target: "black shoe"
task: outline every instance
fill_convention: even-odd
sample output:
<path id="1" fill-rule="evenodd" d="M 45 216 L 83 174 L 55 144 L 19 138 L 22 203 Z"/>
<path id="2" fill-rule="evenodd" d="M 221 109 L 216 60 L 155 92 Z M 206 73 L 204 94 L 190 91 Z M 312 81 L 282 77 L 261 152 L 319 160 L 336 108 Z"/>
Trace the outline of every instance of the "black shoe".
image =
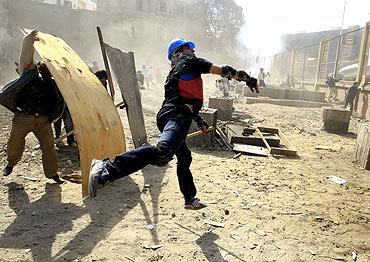
<path id="1" fill-rule="evenodd" d="M 3 176 L 8 176 L 12 173 L 13 169 L 14 168 L 8 165 L 3 169 Z"/>
<path id="2" fill-rule="evenodd" d="M 193 210 L 197 210 L 207 207 L 207 205 L 201 202 L 199 198 L 195 198 L 195 197 L 187 201 L 185 201 L 185 205 L 184 208 L 187 209 Z"/>
<path id="3" fill-rule="evenodd" d="M 67 182 L 63 180 L 58 176 L 60 175 L 56 175 L 50 178 L 50 179 L 54 180 L 57 184 L 63 184 Z"/>

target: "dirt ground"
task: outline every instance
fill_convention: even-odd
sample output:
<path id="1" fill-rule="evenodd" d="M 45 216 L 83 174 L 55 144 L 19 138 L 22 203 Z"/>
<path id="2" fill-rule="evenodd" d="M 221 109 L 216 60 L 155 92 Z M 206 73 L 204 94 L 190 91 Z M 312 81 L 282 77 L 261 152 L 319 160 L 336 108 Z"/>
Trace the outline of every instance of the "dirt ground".
<path id="1" fill-rule="evenodd" d="M 41 152 L 35 148 L 37 141 L 33 135 L 28 135 L 26 150 L 20 163 L 10 177 L 1 177 L 0 211 L 0 261 L 353 261 L 353 251 L 358 261 L 370 261 L 370 174 L 353 162 L 356 135 L 360 119 L 352 119 L 350 126 L 351 134 L 343 136 L 321 131 L 321 109 L 294 108 L 260 104 L 246 105 L 240 100 L 234 104 L 237 114 L 255 124 L 280 128 L 295 146 L 300 154 L 298 158 L 242 156 L 233 160 L 234 152 L 194 148 L 192 169 L 200 198 L 209 204 L 207 208 L 199 211 L 188 211 L 184 209 L 176 178 L 176 159 L 164 168 L 149 166 L 143 170 L 111 184 L 99 191 L 96 199 L 81 200 L 81 184 L 69 182 L 61 186 L 52 183 L 44 178 L 41 165 Z M 148 136 L 151 143 L 156 143 L 159 134 L 155 125 L 155 114 L 161 104 L 162 96 L 160 87 L 142 92 Z M 61 147 L 58 151 L 61 175 L 79 175 L 78 155 L 76 148 Z M 6 163 L 6 143 L 10 130 L 11 114 L 0 107 L 0 147 L 1 165 Z M 132 147 L 125 111 L 121 110 L 127 141 L 128 149 Z M 328 175 L 335 175 L 348 180 L 346 185 L 339 185 L 327 179 Z M 333 150 L 316 150 L 317 145 L 329 146 Z M 222 223 L 224 227 L 217 227 L 207 224 L 211 221 Z"/>

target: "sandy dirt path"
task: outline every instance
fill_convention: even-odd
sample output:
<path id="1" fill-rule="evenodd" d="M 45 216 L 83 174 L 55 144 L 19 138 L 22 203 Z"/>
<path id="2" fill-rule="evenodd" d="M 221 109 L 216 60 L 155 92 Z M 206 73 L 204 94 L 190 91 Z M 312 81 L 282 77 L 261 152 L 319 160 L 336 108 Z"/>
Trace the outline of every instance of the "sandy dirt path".
<path id="1" fill-rule="evenodd" d="M 352 161 L 359 119 L 352 119 L 350 126 L 350 134 L 346 136 L 331 134 L 321 131 L 321 109 L 292 108 L 269 105 L 246 105 L 240 101 L 234 105 L 237 112 L 250 117 L 252 123 L 266 126 L 279 127 L 296 147 L 299 153 L 299 158 L 242 156 L 233 160 L 234 153 L 219 150 L 193 149 L 192 169 L 200 198 L 209 204 L 208 208 L 198 211 L 187 211 L 183 209 L 183 204 L 176 177 L 176 159 L 164 168 L 149 166 L 139 172 L 115 182 L 100 190 L 97 199 L 82 201 L 80 191 L 80 184 L 70 182 L 61 186 L 52 183 L 44 178 L 41 166 L 41 151 L 33 149 L 38 143 L 33 135 L 28 135 L 26 150 L 21 161 L 11 176 L 0 178 L 0 261 L 329 261 L 352 261 L 352 252 L 356 252 L 358 261 L 370 261 L 370 173 L 362 169 Z M 143 91 L 143 100 L 145 119 L 150 143 L 156 143 L 159 134 L 155 125 L 155 115 L 162 99 L 161 90 L 157 89 Z M 65 147 L 58 150 L 61 175 L 79 175 L 79 170 L 76 150 Z M 10 114 L 0 108 L 0 147 L 1 164 L 5 164 L 6 142 L 10 128 Z M 345 179 L 349 182 L 343 187 L 327 179 L 327 175 L 335 175 Z M 121 110 L 128 146 L 132 148 L 125 112 Z M 315 150 L 316 145 L 326 145 L 334 150 Z M 211 221 L 221 223 L 224 227 L 215 227 L 206 223 Z M 146 226 L 150 224 L 155 226 L 150 231 Z"/>

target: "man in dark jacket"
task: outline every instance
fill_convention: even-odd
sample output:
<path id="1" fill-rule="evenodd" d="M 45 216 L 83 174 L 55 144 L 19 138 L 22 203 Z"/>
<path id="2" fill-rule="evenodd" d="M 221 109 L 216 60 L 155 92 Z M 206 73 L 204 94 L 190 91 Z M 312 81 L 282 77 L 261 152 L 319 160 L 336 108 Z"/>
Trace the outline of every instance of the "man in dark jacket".
<path id="1" fill-rule="evenodd" d="M 348 90 L 345 97 L 344 104 L 344 108 L 347 108 L 348 105 L 350 105 L 350 110 L 352 115 L 354 103 L 354 100 L 359 91 L 359 84 L 358 82 L 354 82 L 353 84 Z"/>
<path id="2" fill-rule="evenodd" d="M 149 164 L 163 166 L 167 164 L 176 154 L 177 160 L 177 173 L 180 190 L 184 197 L 186 209 L 199 209 L 206 206 L 196 196 L 196 189 L 190 167 L 192 160 L 191 152 L 186 143 L 186 138 L 193 119 L 204 134 L 209 132 L 208 125 L 199 115 L 199 111 L 202 107 L 203 103 L 203 85 L 201 75 L 210 73 L 220 75 L 224 77 L 233 78 L 239 81 L 245 81 L 250 88 L 258 92 L 257 80 L 251 77 L 243 70 L 238 71 L 230 66 L 217 66 L 206 60 L 195 56 L 194 52 L 195 44 L 180 38 L 173 39 L 168 48 L 168 58 L 171 62 L 172 68 L 168 75 L 165 85 L 165 98 L 161 108 L 157 115 L 157 126 L 161 133 L 160 140 L 156 146 L 144 146 L 116 156 L 111 160 L 104 161 L 100 160 L 93 160 L 91 166 L 89 182 L 89 193 L 90 197 L 95 197 L 99 186 L 103 186 L 109 181 L 113 181 L 137 171 Z"/>
<path id="3" fill-rule="evenodd" d="M 20 75 L 19 79 L 10 83 L 3 88 L 0 93 L 0 103 L 4 106 L 11 110 L 14 114 L 11 131 L 7 146 L 7 164 L 3 171 L 3 175 L 7 176 L 11 174 L 15 165 L 20 161 L 25 147 L 25 138 L 31 131 L 39 141 L 42 152 L 42 159 L 44 172 L 46 177 L 51 179 L 58 183 L 64 183 L 57 174 L 58 164 L 57 157 L 54 145 L 53 130 L 52 132 L 51 122 L 60 117 L 64 109 L 64 102 L 58 89 L 52 77 L 45 64 L 42 63 L 34 64 L 33 59 L 34 50 L 33 43 L 38 40 L 36 29 L 24 37 L 18 71 Z"/>

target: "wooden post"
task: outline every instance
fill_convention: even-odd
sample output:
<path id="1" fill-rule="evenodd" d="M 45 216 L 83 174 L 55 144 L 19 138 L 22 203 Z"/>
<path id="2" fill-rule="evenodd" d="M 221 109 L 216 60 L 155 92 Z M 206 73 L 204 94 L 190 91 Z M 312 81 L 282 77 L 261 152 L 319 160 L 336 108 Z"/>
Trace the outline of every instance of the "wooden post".
<path id="1" fill-rule="evenodd" d="M 336 51 L 335 62 L 333 76 L 336 79 L 337 78 L 338 66 L 339 57 L 340 49 L 342 41 L 343 37 L 342 39 L 342 33 L 339 37 Z"/>
<path id="2" fill-rule="evenodd" d="M 357 72 L 356 81 L 362 84 L 364 83 L 366 76 L 367 65 L 369 54 L 369 44 L 370 46 L 369 36 L 370 22 L 367 22 L 366 25 L 363 30 L 364 30 L 362 34 L 361 46 L 359 56 L 358 70 Z"/>
<path id="3" fill-rule="evenodd" d="M 291 79 L 292 77 L 295 78 L 294 75 L 295 58 L 296 54 L 296 49 L 294 49 L 292 55 L 291 62 L 290 75 Z"/>
<path id="4" fill-rule="evenodd" d="M 328 41 L 326 40 L 321 40 L 320 43 L 318 55 L 318 59 L 317 64 L 316 73 L 314 87 L 315 85 L 315 91 L 318 91 L 319 89 L 318 83 L 321 78 L 321 74 L 324 57 L 324 54 L 327 50 L 327 45 Z"/>
<path id="5" fill-rule="evenodd" d="M 305 46 L 304 51 L 303 64 L 302 68 L 301 83 L 301 88 L 303 88 L 303 84 L 305 76 L 306 59 L 307 52 L 307 48 Z"/>
<path id="6" fill-rule="evenodd" d="M 275 80 L 277 80 L 276 74 L 277 58 L 277 56 L 279 55 L 275 54 L 272 61 L 272 73 L 271 73 L 273 80 L 277 81 Z"/>
<path id="7" fill-rule="evenodd" d="M 97 26 L 97 31 L 100 45 L 104 63 L 108 79 L 109 87 L 112 99 L 113 101 L 114 99 L 115 92 L 111 75 L 108 61 L 105 49 L 105 46 L 102 33 L 100 28 L 101 27 Z"/>
<path id="8" fill-rule="evenodd" d="M 370 22 L 367 22 L 363 30 L 361 44 L 358 62 L 358 69 L 356 77 L 356 81 L 361 85 L 365 83 L 366 79 L 367 64 L 369 56 L 369 47 L 370 43 L 369 39 L 370 33 L 369 35 L 370 26 Z M 359 98 L 359 94 L 357 94 L 355 101 L 354 109 L 357 111 L 358 104 Z"/>
<path id="9" fill-rule="evenodd" d="M 356 162 L 360 163 L 362 168 L 369 170 L 370 168 L 370 128 L 369 124 L 365 123 L 364 123 L 359 126 L 359 129 L 356 141 L 355 153 L 354 157 Z"/>

